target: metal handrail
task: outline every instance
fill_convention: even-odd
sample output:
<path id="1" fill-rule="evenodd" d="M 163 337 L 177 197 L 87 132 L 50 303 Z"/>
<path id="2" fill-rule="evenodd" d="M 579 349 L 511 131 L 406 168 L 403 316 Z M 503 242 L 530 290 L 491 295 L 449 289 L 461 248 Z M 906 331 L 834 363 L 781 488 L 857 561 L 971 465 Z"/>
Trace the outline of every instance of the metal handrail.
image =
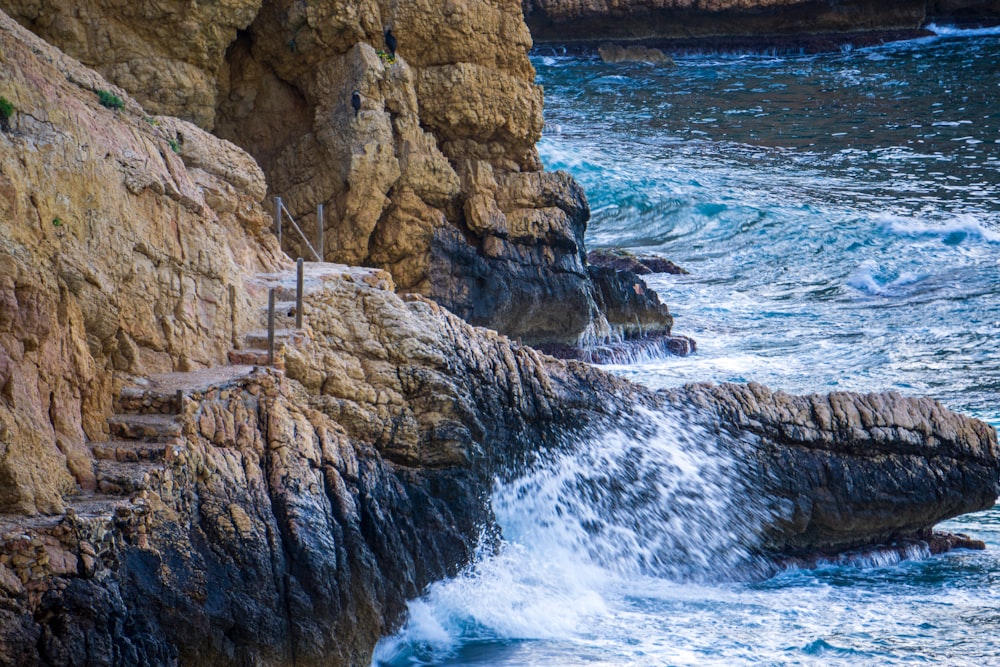
<path id="1" fill-rule="evenodd" d="M 316 259 L 316 261 L 323 262 L 323 242 L 324 226 L 323 205 L 319 204 L 317 210 L 317 244 L 320 248 L 319 252 L 314 248 L 283 203 L 281 197 L 275 197 L 275 229 L 280 247 L 282 240 L 282 220 L 283 214 L 287 216 L 293 227 L 308 248 Z"/>

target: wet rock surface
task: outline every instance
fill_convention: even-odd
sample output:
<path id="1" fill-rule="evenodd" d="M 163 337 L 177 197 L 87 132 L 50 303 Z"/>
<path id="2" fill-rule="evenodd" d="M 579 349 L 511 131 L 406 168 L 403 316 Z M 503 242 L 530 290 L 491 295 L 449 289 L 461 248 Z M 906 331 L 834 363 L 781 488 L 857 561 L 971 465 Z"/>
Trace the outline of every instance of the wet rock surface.
<path id="1" fill-rule="evenodd" d="M 949 412 L 933 401 L 890 394 L 791 397 L 756 385 L 696 385 L 655 393 L 582 363 L 555 360 L 490 331 L 473 327 L 423 297 L 398 298 L 385 272 L 336 268 L 307 296 L 303 337 L 283 351 L 285 372 L 263 369 L 221 373 L 213 384 L 204 372 L 175 374 L 129 392 L 122 409 L 162 409 L 186 375 L 192 376 L 179 408 L 180 447 L 155 477 L 109 512 L 89 517 L 73 508 L 85 500 L 68 498 L 72 512 L 51 518 L 4 517 L 0 606 L 6 656 L 29 655 L 21 664 L 59 663 L 238 664 L 365 664 L 376 639 L 400 623 L 407 599 L 468 563 L 478 543 L 497 537 L 488 497 L 495 479 L 516 479 L 549 451 L 564 450 L 608 428 L 633 428 L 635 411 L 669 411 L 703 426 L 737 461 L 752 504 L 764 507 L 759 553 L 778 559 L 922 540 L 943 548 L 970 544 L 929 533 L 936 521 L 993 504 L 1000 475 L 995 431 L 981 422 Z"/>
<path id="2" fill-rule="evenodd" d="M 668 394 L 671 404 L 703 406 L 728 430 L 739 434 L 730 449 L 744 463 L 747 481 L 773 499 L 773 523 L 767 527 L 763 544 L 766 551 L 789 554 L 849 549 L 927 534 L 933 525 L 949 517 L 993 506 L 998 494 L 996 431 L 985 423 L 952 413 L 933 400 L 904 398 L 895 393 L 863 395 L 841 392 L 826 395 L 792 396 L 752 383 L 745 385 L 692 385 Z"/>

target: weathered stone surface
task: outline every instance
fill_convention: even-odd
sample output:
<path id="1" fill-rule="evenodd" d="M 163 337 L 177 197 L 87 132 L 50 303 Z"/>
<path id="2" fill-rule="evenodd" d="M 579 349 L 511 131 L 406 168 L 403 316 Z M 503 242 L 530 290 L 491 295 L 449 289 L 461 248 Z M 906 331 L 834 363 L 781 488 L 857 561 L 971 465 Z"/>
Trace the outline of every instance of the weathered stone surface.
<path id="1" fill-rule="evenodd" d="M 269 176 L 272 192 L 281 195 L 310 238 L 315 238 L 315 205 L 326 204 L 326 259 L 377 266 L 389 270 L 400 289 L 424 294 L 472 321 L 533 342 L 576 343 L 585 332 L 607 328 L 582 258 L 584 230 L 589 213 L 582 191 L 565 175 L 542 173 L 534 146 L 542 129 L 542 100 L 527 53 L 531 42 L 516 2 L 505 0 L 468 0 L 450 3 L 446 12 L 428 1 L 383 6 L 372 3 L 343 3 L 302 13 L 294 3 L 268 2 L 247 32 L 230 50 L 230 94 L 220 105 L 217 131 L 254 153 Z M 400 44 L 394 59 L 386 56 L 382 31 L 390 25 Z M 285 245 L 295 254 L 309 254 L 291 233 Z M 356 114 L 348 103 L 353 89 L 361 93 L 362 107 Z M 295 25 L 294 49 L 280 28 Z"/>
<path id="2" fill-rule="evenodd" d="M 215 388 L 194 380 L 183 401 L 183 445 L 168 463 L 170 472 L 119 511 L 114 522 L 68 515 L 61 523 L 0 525 L 2 542 L 0 581 L 2 659 L 26 655 L 29 663 L 102 663 L 122 654 L 135 664 L 265 664 L 366 665 L 375 640 L 399 623 L 407 599 L 468 562 L 480 537 L 496 535 L 488 496 L 495 479 L 513 479 L 528 470 L 545 450 L 570 448 L 608 428 L 643 429 L 635 414 L 667 410 L 712 432 L 739 464 L 748 507 L 762 506 L 760 553 L 781 558 L 895 540 L 925 539 L 934 521 L 991 505 L 1000 473 L 995 432 L 983 423 L 949 412 L 933 401 L 882 395 L 787 396 L 756 385 L 695 385 L 656 394 L 582 363 L 558 361 L 465 322 L 423 297 L 398 298 L 386 273 L 346 268 L 306 296 L 307 327 L 301 343 L 286 350 L 286 373 L 259 370 Z"/>
<path id="3" fill-rule="evenodd" d="M 235 38 L 238 30 L 245 28 L 258 12 L 262 0 L 225 0 L 193 3 L 182 0 L 145 0 L 123 3 L 112 0 L 85 0 L 81 2 L 38 2 L 34 0 L 2 0 L 0 8 L 69 55 L 102 74 L 106 79 L 133 95 L 152 113 L 181 117 L 209 129 L 213 126 L 217 102 L 219 72 L 223 68 L 226 49 Z"/>
<path id="4" fill-rule="evenodd" d="M 993 506 L 998 494 L 998 454 L 996 432 L 985 423 L 954 414 L 930 399 L 908 399 L 894 393 L 862 395 L 840 392 L 827 395 L 792 396 L 752 383 L 745 385 L 693 385 L 667 394 L 670 403 L 707 409 L 723 428 L 749 436 L 735 441 L 734 453 L 744 460 L 748 476 L 754 486 L 773 499 L 774 523 L 767 527 L 764 549 L 784 553 L 808 553 L 820 550 L 836 551 L 922 535 L 944 518 Z"/>
<path id="5" fill-rule="evenodd" d="M 542 93 L 527 55 L 532 43 L 517 0 L 455 0 L 443 7 L 428 0 L 400 3 L 373 0 L 312 4 L 289 0 L 232 0 L 189 7 L 177 2 L 140 2 L 123 9 L 105 0 L 41 11 L 37 3 L 9 0 L 0 4 L 31 29 L 88 64 L 134 95 L 147 109 L 186 118 L 250 151 L 267 175 L 270 194 L 280 196 L 311 242 L 317 240 L 317 205 L 325 205 L 325 259 L 386 268 L 400 289 L 424 294 L 479 323 L 530 341 L 568 344 L 609 331 L 583 260 L 583 234 L 589 213 L 581 191 L 566 175 L 544 174 L 535 147 L 542 130 Z M 288 253 L 313 259 L 304 241 L 289 229 L 282 239 Z M 390 26 L 399 42 L 398 54 L 387 55 L 382 31 Z M 357 113 L 349 102 L 355 89 L 362 99 Z"/>
<path id="6" fill-rule="evenodd" d="M 265 191 L 264 176 L 245 152 L 181 120 L 149 117 L 123 92 L 0 14 L 0 88 L 16 109 L 8 130 L 0 135 L 0 412 L 0 511 L 48 512 L 61 510 L 63 494 L 78 484 L 90 489 L 95 483 L 85 440 L 101 437 L 118 376 L 213 365 L 224 359 L 236 332 L 258 316 L 249 306 L 242 285 L 246 273 L 282 263 L 273 237 L 262 232 L 269 220 L 258 204 Z M 125 100 L 121 111 L 102 107 L 95 91 L 112 89 Z"/>
<path id="7" fill-rule="evenodd" d="M 872 3 L 861 0 L 836 0 L 832 2 L 803 0 L 523 0 L 524 13 L 536 43 L 553 42 L 564 43 L 583 42 L 595 45 L 608 40 L 622 41 L 641 40 L 662 43 L 710 40 L 717 46 L 725 43 L 717 40 L 735 39 L 745 45 L 761 44 L 776 38 L 807 40 L 812 36 L 841 33 L 899 35 L 918 30 L 928 22 L 936 20 L 1000 20 L 1000 3 L 995 0 L 957 0 L 946 2 L 930 0 L 894 0 L 890 2 Z"/>

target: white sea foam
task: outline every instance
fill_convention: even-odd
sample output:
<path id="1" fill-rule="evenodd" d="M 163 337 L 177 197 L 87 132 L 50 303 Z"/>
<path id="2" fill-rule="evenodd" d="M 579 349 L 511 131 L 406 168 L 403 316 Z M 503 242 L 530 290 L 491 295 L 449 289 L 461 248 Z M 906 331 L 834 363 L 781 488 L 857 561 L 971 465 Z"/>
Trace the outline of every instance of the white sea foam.
<path id="1" fill-rule="evenodd" d="M 433 585 L 424 597 L 411 603 L 408 625 L 396 636 L 379 643 L 375 663 L 398 663 L 404 651 L 417 650 L 440 659 L 464 641 L 499 639 L 572 639 L 586 635 L 590 622 L 608 617 L 607 596 L 617 597 L 637 580 L 657 581 L 674 591 L 671 581 L 712 580 L 732 574 L 741 563 L 750 563 L 749 549 L 756 541 L 759 513 L 749 508 L 733 461 L 719 451 L 706 432 L 671 415 L 637 412 L 638 428 L 604 430 L 589 436 L 514 482 L 498 485 L 493 496 L 494 509 L 505 540 L 495 552 L 483 554 L 466 572 L 451 580 Z"/>
<path id="2" fill-rule="evenodd" d="M 990 243 L 1000 243 L 1000 234 L 982 223 L 979 219 L 971 215 L 959 215 L 946 222 L 929 222 L 924 220 L 906 217 L 894 216 L 882 216 L 880 228 L 885 233 L 903 237 L 917 238 L 924 237 L 939 237 L 954 244 L 965 239 L 981 240 Z"/>
<path id="3" fill-rule="evenodd" d="M 941 37 L 974 37 L 983 36 L 1000 35 L 1000 25 L 980 28 L 963 28 L 954 26 L 940 25 L 933 23 L 926 26 L 926 29 Z"/>

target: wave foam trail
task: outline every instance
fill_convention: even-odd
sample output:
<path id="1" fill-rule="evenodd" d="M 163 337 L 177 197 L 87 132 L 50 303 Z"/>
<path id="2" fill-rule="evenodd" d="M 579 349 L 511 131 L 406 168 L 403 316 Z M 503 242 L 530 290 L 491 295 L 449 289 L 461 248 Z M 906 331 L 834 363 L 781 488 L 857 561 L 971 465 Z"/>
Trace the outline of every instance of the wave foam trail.
<path id="1" fill-rule="evenodd" d="M 926 29 L 938 36 L 947 37 L 970 37 L 983 36 L 1000 35 L 1000 26 L 993 26 L 978 28 L 964 28 L 955 26 L 939 25 L 932 23 L 926 26 Z"/>
<path id="2" fill-rule="evenodd" d="M 947 245 L 957 245 L 968 239 L 975 240 L 981 240 L 991 244 L 1000 242 L 1000 233 L 989 228 L 974 216 L 970 215 L 960 215 L 946 223 L 932 223 L 905 217 L 887 216 L 883 219 L 880 226 L 884 233 L 910 238 L 940 238 Z"/>
<path id="3" fill-rule="evenodd" d="M 639 581 L 676 593 L 675 582 L 718 581 L 740 576 L 751 563 L 762 514 L 751 511 L 733 459 L 721 452 L 716 437 L 678 417 L 640 411 L 626 426 L 594 434 L 543 462 L 517 480 L 496 486 L 491 502 L 504 536 L 500 546 L 485 550 L 471 567 L 454 579 L 433 585 L 424 597 L 411 603 L 408 623 L 398 635 L 381 641 L 377 648 L 373 665 L 404 665 L 439 661 L 472 644 L 540 639 L 577 641 L 592 636 L 596 627 L 614 623 L 616 600 Z"/>

